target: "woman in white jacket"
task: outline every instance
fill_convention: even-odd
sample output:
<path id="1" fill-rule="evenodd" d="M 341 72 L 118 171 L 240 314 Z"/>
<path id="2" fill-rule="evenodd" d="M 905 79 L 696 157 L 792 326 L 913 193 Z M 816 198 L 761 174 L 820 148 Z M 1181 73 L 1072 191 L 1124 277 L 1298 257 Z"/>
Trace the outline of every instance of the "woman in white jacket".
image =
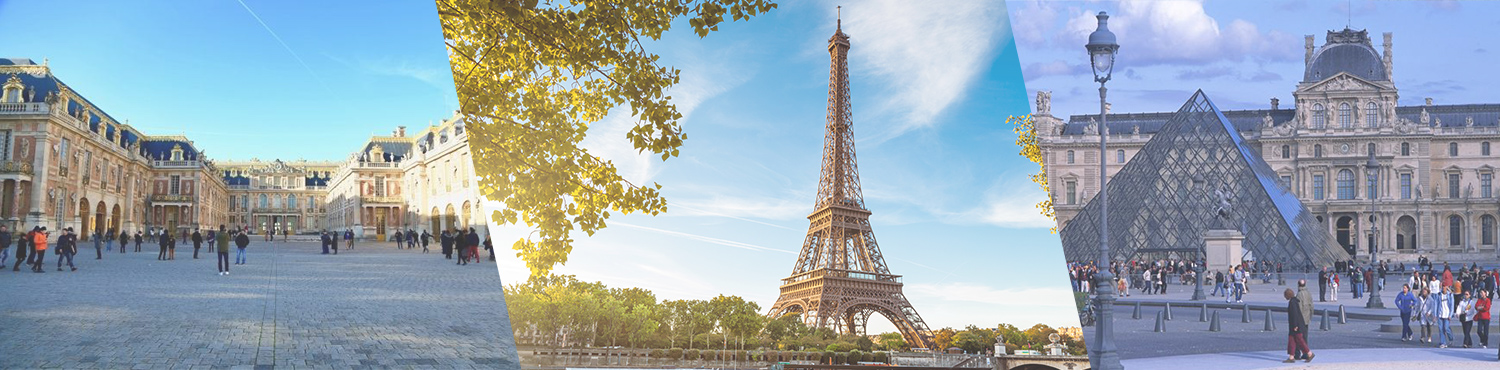
<path id="1" fill-rule="evenodd" d="M 1461 324 L 1464 336 L 1463 348 L 1470 348 L 1472 345 L 1471 331 L 1473 326 L 1474 315 L 1476 314 L 1475 305 L 1477 298 L 1471 296 L 1469 292 L 1464 292 L 1459 297 L 1453 312 L 1454 316 L 1458 317 Z"/>

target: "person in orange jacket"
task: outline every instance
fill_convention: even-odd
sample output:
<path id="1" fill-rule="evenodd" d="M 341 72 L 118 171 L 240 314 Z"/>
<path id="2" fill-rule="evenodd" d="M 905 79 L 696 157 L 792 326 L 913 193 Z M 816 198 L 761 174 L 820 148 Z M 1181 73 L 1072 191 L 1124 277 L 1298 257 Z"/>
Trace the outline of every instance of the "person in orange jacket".
<path id="1" fill-rule="evenodd" d="M 34 253 L 33 272 L 40 273 L 44 272 L 43 268 L 44 258 L 46 253 L 48 236 L 45 227 L 39 227 L 31 234 Z"/>

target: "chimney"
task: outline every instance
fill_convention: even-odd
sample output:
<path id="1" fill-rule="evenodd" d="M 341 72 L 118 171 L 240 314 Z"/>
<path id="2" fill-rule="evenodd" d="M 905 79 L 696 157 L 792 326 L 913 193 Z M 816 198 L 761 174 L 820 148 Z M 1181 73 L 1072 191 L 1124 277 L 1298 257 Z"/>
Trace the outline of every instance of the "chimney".
<path id="1" fill-rule="evenodd" d="M 1310 65 L 1314 50 L 1314 43 L 1315 39 L 1313 35 L 1305 35 L 1305 65 Z"/>
<path id="2" fill-rule="evenodd" d="M 405 137 L 406 135 L 406 126 L 398 126 L 397 135 L 395 136 L 400 137 Z"/>
<path id="3" fill-rule="evenodd" d="M 1271 110 L 1278 110 L 1279 108 L 1279 99 L 1274 97 L 1270 99 L 1271 106 Z"/>

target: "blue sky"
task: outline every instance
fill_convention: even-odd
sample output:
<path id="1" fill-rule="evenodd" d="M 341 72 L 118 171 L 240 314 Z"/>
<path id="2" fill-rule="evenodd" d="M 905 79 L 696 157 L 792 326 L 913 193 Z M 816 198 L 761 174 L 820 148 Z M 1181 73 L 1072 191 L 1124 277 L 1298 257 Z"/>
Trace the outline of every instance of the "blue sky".
<path id="1" fill-rule="evenodd" d="M 843 4 L 843 30 L 851 37 L 850 68 L 853 120 L 863 189 L 875 233 L 891 271 L 904 275 L 905 293 L 929 325 L 935 328 L 998 324 L 1076 326 L 1058 239 L 1032 206 L 1044 194 L 1024 177 L 1038 168 L 1020 157 L 1005 116 L 1028 112 L 1003 2 L 941 2 L 933 4 L 875 1 Z M 682 69 L 681 83 L 669 92 L 682 114 L 687 137 L 680 157 L 665 161 L 635 154 L 623 136 L 631 122 L 624 107 L 593 128 L 584 146 L 615 162 L 632 183 L 661 183 L 670 209 L 665 215 L 612 217 L 608 228 L 590 237 L 580 234 L 568 264 L 557 271 L 617 286 L 648 287 L 664 299 L 707 299 L 722 293 L 743 296 L 767 308 L 776 299 L 779 280 L 790 274 L 808 225 L 821 160 L 829 73 L 827 42 L 835 27 L 835 2 L 786 2 L 780 8 L 746 22 L 727 23 L 702 40 L 683 23 L 647 48 L 662 55 L 661 63 Z M 508 258 L 500 265 L 502 277 L 515 282 L 528 274 L 519 260 Z M 504 245 L 530 232 L 521 226 L 497 231 L 496 244 Z M 872 320 L 871 331 L 892 330 L 888 321 Z"/>
<path id="2" fill-rule="evenodd" d="M 1328 30 L 1367 29 L 1377 50 L 1381 49 L 1381 33 L 1393 31 L 1393 73 L 1402 105 L 1418 105 L 1430 96 L 1436 104 L 1494 103 L 1498 100 L 1483 87 L 1500 84 L 1500 77 L 1488 66 L 1500 49 L 1493 44 L 1500 32 L 1500 23 L 1493 15 L 1500 11 L 1500 3 L 1441 1 L 1269 1 L 1265 2 L 1139 1 L 1108 2 L 1012 1 L 1020 58 L 1030 96 L 1038 90 L 1052 91 L 1052 113 L 1061 118 L 1076 114 L 1098 114 L 1097 84 L 1093 83 L 1083 45 L 1096 24 L 1093 14 L 1101 10 L 1111 13 L 1110 27 L 1117 35 L 1121 46 L 1114 79 L 1108 85 L 1113 112 L 1146 112 L 1175 111 L 1196 90 L 1202 88 L 1221 109 L 1265 109 L 1272 97 L 1280 98 L 1283 109 L 1292 107 L 1292 93 L 1304 70 L 1304 35 L 1315 35 L 1315 46 L 1321 46 Z"/>
<path id="3" fill-rule="evenodd" d="M 0 57 L 47 59 L 56 75 L 116 119 L 125 120 L 148 135 L 185 134 L 214 159 L 281 158 L 285 159 L 342 160 L 372 134 L 388 134 L 400 124 L 414 130 L 452 114 L 457 102 L 433 1 L 391 2 L 373 6 L 364 2 L 276 2 L 259 0 L 102 2 L 96 1 L 6 1 L 0 1 L 0 34 L 7 35 L 0 43 Z"/>

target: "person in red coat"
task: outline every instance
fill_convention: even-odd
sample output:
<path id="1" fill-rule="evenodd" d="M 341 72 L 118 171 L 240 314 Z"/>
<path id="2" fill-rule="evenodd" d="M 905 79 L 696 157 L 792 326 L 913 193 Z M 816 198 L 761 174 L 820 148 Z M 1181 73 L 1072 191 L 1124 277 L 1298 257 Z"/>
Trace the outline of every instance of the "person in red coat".
<path id="1" fill-rule="evenodd" d="M 1490 315 L 1490 310 L 1492 301 L 1488 290 L 1479 290 L 1479 297 L 1474 307 L 1476 311 L 1475 317 L 1479 338 L 1482 348 L 1487 348 L 1489 335 Z"/>

